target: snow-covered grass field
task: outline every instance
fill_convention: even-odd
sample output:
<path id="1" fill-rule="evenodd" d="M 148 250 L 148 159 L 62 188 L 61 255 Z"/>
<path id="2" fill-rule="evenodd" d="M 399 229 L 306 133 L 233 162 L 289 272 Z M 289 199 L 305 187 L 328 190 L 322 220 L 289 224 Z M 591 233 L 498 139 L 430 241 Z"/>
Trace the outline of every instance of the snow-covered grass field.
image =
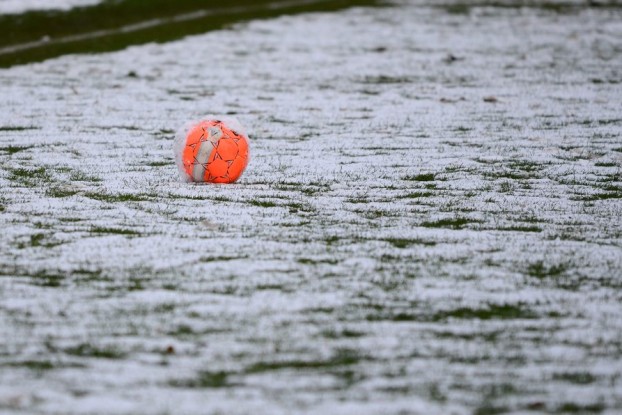
<path id="1" fill-rule="evenodd" d="M 308 14 L 253 22 L 167 44 L 150 44 L 108 54 L 70 56 L 0 71 L 0 413 L 33 414 L 381 414 L 621 413 L 622 397 L 622 8 L 546 3 L 524 8 L 509 2 L 477 6 L 409 0 L 383 8 L 358 8 L 330 14 Z M 234 115 L 251 130 L 251 164 L 238 184 L 218 186 L 181 183 L 171 154 L 174 130 L 206 113 Z"/>

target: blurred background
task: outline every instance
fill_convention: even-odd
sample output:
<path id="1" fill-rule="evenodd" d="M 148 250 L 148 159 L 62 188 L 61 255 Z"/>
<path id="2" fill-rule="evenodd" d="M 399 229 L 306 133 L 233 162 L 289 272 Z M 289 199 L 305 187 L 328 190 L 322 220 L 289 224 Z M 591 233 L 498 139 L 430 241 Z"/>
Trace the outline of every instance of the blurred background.
<path id="1" fill-rule="evenodd" d="M 117 50 L 129 45 L 151 42 L 163 42 L 222 28 L 229 24 L 250 19 L 272 17 L 280 15 L 314 11 L 329 11 L 357 5 L 374 5 L 378 0 L 241 0 L 234 2 L 224 2 L 216 0 L 179 0 L 174 2 L 166 0 L 58 0 L 52 1 L 30 0 L 0 0 L 0 67 L 4 67 L 36 61 L 69 53 L 87 53 Z"/>

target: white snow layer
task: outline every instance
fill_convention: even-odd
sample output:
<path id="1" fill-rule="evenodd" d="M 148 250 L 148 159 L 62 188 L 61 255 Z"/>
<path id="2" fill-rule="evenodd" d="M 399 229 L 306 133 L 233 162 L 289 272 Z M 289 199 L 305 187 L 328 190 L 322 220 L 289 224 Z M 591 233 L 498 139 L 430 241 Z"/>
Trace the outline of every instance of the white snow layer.
<path id="1" fill-rule="evenodd" d="M 331 14 L 310 14 L 254 22 L 168 44 L 149 44 L 110 54 L 70 56 L 0 71 L 0 412 L 62 414 L 313 414 L 455 414 L 539 411 L 616 413 L 622 410 L 622 220 L 622 56 L 622 12 L 619 8 L 441 7 L 406 1 L 391 8 L 358 8 Z M 251 164 L 237 185 L 188 185 L 179 180 L 171 150 L 175 128 L 208 112 L 233 114 L 252 130 Z"/>

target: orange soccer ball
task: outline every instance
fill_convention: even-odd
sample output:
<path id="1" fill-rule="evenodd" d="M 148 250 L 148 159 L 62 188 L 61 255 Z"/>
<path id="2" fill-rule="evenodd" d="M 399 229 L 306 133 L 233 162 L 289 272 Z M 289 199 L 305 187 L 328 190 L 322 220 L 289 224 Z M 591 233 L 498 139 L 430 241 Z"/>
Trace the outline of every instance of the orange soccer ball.
<path id="1" fill-rule="evenodd" d="M 192 182 L 227 183 L 233 183 L 239 178 L 247 166 L 249 158 L 249 142 L 241 126 L 234 120 L 228 122 L 218 119 L 201 121 L 191 126 L 178 135 L 176 146 L 176 156 L 179 168 L 186 180 Z"/>

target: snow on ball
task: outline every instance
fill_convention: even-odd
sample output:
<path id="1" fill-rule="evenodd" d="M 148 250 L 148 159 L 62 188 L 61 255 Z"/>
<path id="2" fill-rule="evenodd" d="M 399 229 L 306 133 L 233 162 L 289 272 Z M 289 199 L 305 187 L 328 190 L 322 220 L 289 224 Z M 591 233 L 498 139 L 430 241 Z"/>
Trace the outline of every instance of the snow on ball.
<path id="1" fill-rule="evenodd" d="M 227 117 L 210 117 L 197 122 L 189 123 L 177 133 L 174 144 L 174 150 L 176 163 L 184 180 L 188 182 L 233 183 L 239 178 L 247 166 L 249 158 L 249 142 L 245 130 L 235 118 Z"/>

